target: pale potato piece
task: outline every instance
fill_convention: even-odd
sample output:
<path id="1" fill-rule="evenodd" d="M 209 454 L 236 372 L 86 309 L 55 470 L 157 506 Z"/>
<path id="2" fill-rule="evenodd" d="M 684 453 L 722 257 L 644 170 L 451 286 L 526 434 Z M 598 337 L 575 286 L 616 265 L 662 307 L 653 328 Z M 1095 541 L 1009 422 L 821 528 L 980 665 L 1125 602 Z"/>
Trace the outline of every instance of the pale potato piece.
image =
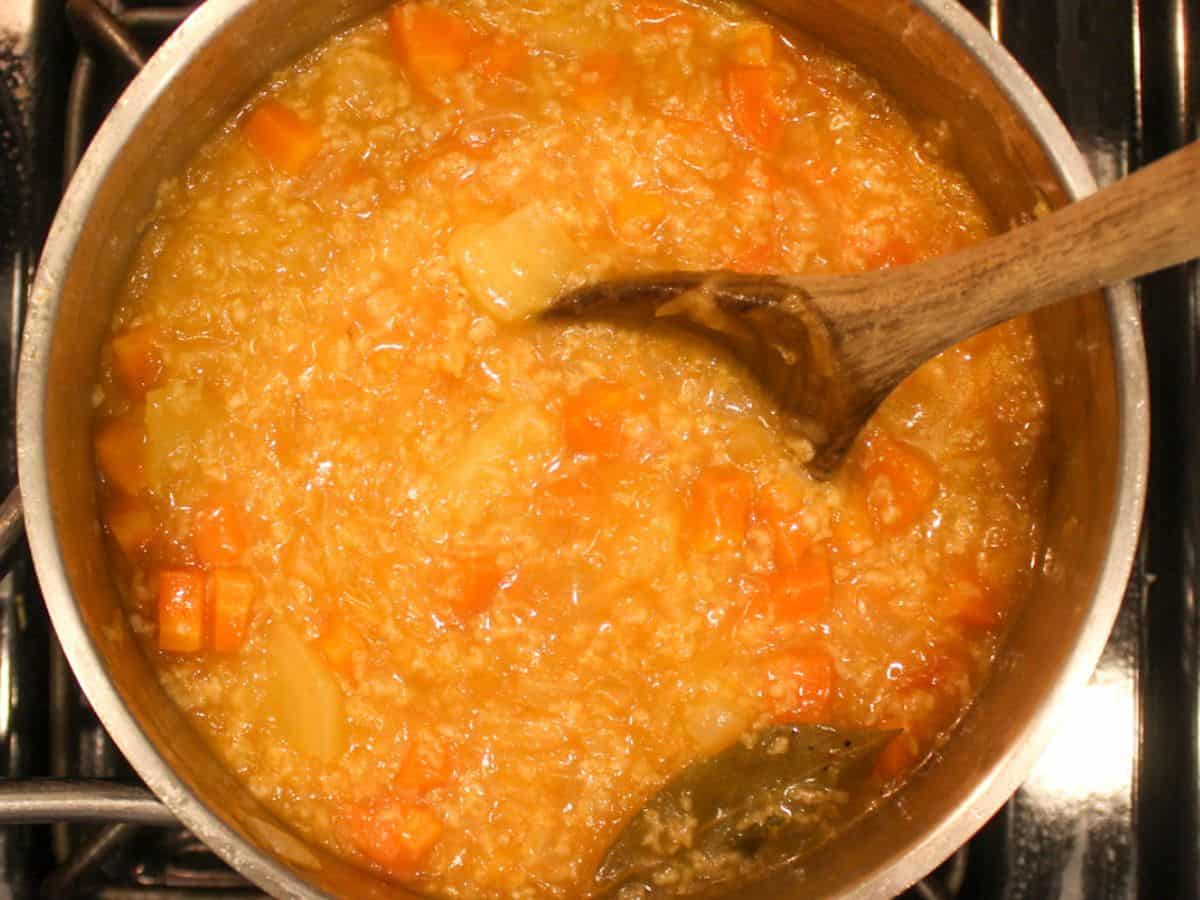
<path id="1" fill-rule="evenodd" d="M 147 438 L 146 470 L 148 482 L 153 490 L 161 491 L 172 474 L 199 459 L 198 447 L 220 422 L 223 412 L 222 404 L 202 383 L 173 381 L 147 393 L 144 421 Z"/>
<path id="2" fill-rule="evenodd" d="M 484 513 L 491 502 L 535 480 L 561 450 L 563 440 L 561 428 L 541 409 L 533 404 L 519 404 L 499 409 L 473 432 L 461 449 L 456 462 L 448 472 L 446 482 L 448 498 L 453 509 L 469 519 Z"/>
<path id="3" fill-rule="evenodd" d="M 534 203 L 521 208 L 498 222 L 485 226 L 468 226 L 461 229 L 450 239 L 449 250 L 472 299 L 481 310 L 499 321 L 513 321 L 533 315 L 548 307 L 555 297 L 581 278 L 584 258 L 563 227 L 539 204 Z"/>
<path id="4" fill-rule="evenodd" d="M 319 656 L 295 629 L 285 624 L 275 623 L 267 634 L 267 652 L 271 670 L 266 692 L 266 704 L 288 746 L 324 763 L 333 763 L 344 749 L 344 710 L 341 690 Z"/>

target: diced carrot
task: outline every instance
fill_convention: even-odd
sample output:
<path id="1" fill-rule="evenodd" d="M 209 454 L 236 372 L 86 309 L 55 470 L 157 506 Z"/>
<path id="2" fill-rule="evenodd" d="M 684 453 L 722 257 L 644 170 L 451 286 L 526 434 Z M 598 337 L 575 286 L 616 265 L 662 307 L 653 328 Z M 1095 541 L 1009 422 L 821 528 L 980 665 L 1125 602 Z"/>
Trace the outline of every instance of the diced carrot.
<path id="1" fill-rule="evenodd" d="M 432 82 L 455 74 L 465 67 L 477 39 L 467 22 L 458 16 L 430 5 L 403 3 L 393 8 L 390 20 L 390 33 L 393 49 L 419 83 L 427 86 Z"/>
<path id="2" fill-rule="evenodd" d="M 702 550 L 710 551 L 722 546 L 740 546 L 745 538 L 754 498 L 755 486 L 750 475 L 733 465 L 719 465 L 704 468 L 691 485 L 691 517 L 696 545 Z"/>
<path id="3" fill-rule="evenodd" d="M 804 497 L 792 486 L 776 481 L 762 488 L 755 500 L 754 519 L 769 531 L 774 557 L 775 569 L 783 569 L 798 564 L 812 555 L 812 539 L 804 523 Z"/>
<path id="4" fill-rule="evenodd" d="M 626 60 L 618 52 L 601 50 L 590 53 L 581 63 L 579 79 L 574 92 L 574 98 L 579 104 L 589 108 L 595 108 L 611 100 L 620 84 L 622 75 L 626 68 Z"/>
<path id="5" fill-rule="evenodd" d="M 203 649 L 205 642 L 205 618 L 206 578 L 202 572 L 184 569 L 170 569 L 159 573 L 158 598 L 158 645 L 161 650 L 174 653 L 196 653 Z"/>
<path id="6" fill-rule="evenodd" d="M 876 777 L 884 781 L 891 781 L 908 771 L 916 760 L 919 752 L 914 737 L 905 731 L 894 737 L 885 745 L 876 758 L 874 765 L 874 773 Z"/>
<path id="7" fill-rule="evenodd" d="M 443 830 L 443 822 L 429 806 L 393 800 L 382 800 L 361 805 L 353 809 L 343 820 L 350 843 L 368 860 L 386 870 L 393 877 L 407 880 L 415 877 L 439 839 Z"/>
<path id="8" fill-rule="evenodd" d="M 354 657 L 367 648 L 366 640 L 359 629 L 344 616 L 331 616 L 317 641 L 317 648 L 334 669 L 347 676 L 353 675 Z"/>
<path id="9" fill-rule="evenodd" d="M 778 570 L 800 565 L 808 560 L 813 552 L 813 541 L 803 521 L 803 498 L 792 485 L 774 481 L 758 492 L 755 505 L 755 519 L 768 530 L 772 539 L 774 565 Z"/>
<path id="10" fill-rule="evenodd" d="M 212 649 L 219 653 L 232 653 L 241 648 L 247 638 L 250 618 L 256 592 L 254 581 L 249 572 L 243 569 L 227 568 L 211 571 L 208 581 L 208 598 L 212 619 Z"/>
<path id="11" fill-rule="evenodd" d="M 480 45 L 472 56 L 473 62 L 482 74 L 489 78 L 516 77 L 526 69 L 529 59 L 528 50 L 524 42 L 514 35 L 497 35 Z"/>
<path id="12" fill-rule="evenodd" d="M 813 557 L 813 539 L 796 516 L 790 519 L 777 521 L 772 529 L 773 543 L 773 557 L 777 568 L 801 567 Z"/>
<path id="13" fill-rule="evenodd" d="M 692 11 L 686 6 L 676 0 L 634 0 L 628 7 L 630 14 L 640 26 L 654 28 L 684 25 L 693 20 Z"/>
<path id="14" fill-rule="evenodd" d="M 667 205 L 661 194 L 642 188 L 631 188 L 621 192 L 612 209 L 612 217 L 613 231 L 618 238 L 636 233 L 644 234 L 654 231 L 662 221 L 667 211 Z"/>
<path id="15" fill-rule="evenodd" d="M 156 526 L 153 511 L 149 503 L 143 498 L 121 496 L 114 499 L 107 507 L 104 514 L 104 522 L 107 529 L 127 559 L 134 559 L 147 551 L 150 547 L 155 536 Z"/>
<path id="16" fill-rule="evenodd" d="M 866 462 L 864 469 L 867 492 L 867 503 L 876 529 L 882 532 L 896 532 L 912 526 L 927 513 L 938 493 L 939 481 L 934 464 L 922 453 L 910 444 L 893 439 L 876 429 L 864 439 Z"/>
<path id="17" fill-rule="evenodd" d="M 601 456 L 613 456 L 621 454 L 628 442 L 624 430 L 625 423 L 632 409 L 637 405 L 635 395 L 628 389 L 603 381 L 588 382 L 578 393 L 567 397 L 564 406 L 564 435 L 569 450 L 574 453 Z"/>
<path id="18" fill-rule="evenodd" d="M 291 175 L 298 175 L 318 153 L 321 146 L 321 137 L 317 128 L 277 101 L 266 100 L 255 108 L 246 118 L 244 133 L 251 146 L 274 166 Z"/>
<path id="19" fill-rule="evenodd" d="M 501 567 L 493 561 L 477 559 L 465 561 L 452 589 L 450 604 L 454 614 L 461 623 L 484 613 L 490 608 L 501 588 L 505 574 Z"/>
<path id="20" fill-rule="evenodd" d="M 158 326 L 152 322 L 147 322 L 123 331 L 112 338 L 110 346 L 112 355 L 113 372 L 128 392 L 136 398 L 142 398 L 149 389 L 158 384 L 163 372 L 162 338 Z"/>
<path id="21" fill-rule="evenodd" d="M 231 566 L 240 562 L 248 544 L 248 539 L 240 511 L 233 504 L 219 501 L 208 503 L 198 510 L 193 520 L 192 548 L 198 561 L 209 567 Z"/>
<path id="22" fill-rule="evenodd" d="M 741 138 L 758 148 L 769 151 L 777 149 L 782 142 L 784 120 L 775 99 L 773 81 L 773 73 L 768 67 L 736 65 L 726 69 L 724 84 L 735 130 Z"/>
<path id="23" fill-rule="evenodd" d="M 129 495 L 135 495 L 146 489 L 148 483 L 145 472 L 145 433 L 140 423 L 132 417 L 123 417 L 110 420 L 100 426 L 95 436 L 95 449 L 100 469 L 106 481 L 113 487 Z"/>
<path id="24" fill-rule="evenodd" d="M 978 577 L 967 571 L 954 573 L 947 581 L 947 603 L 957 621 L 968 628 L 986 630 L 994 628 L 1001 623 L 1004 611 L 996 594 Z"/>
<path id="25" fill-rule="evenodd" d="M 764 22 L 748 22 L 736 28 L 733 55 L 735 63 L 744 66 L 765 67 L 771 64 L 774 54 L 775 37 L 771 27 Z"/>
<path id="26" fill-rule="evenodd" d="M 779 617 L 788 620 L 802 620 L 823 615 L 829 609 L 833 587 L 831 567 L 827 555 L 820 552 L 811 552 L 808 557 L 771 573 L 767 578 L 771 606 Z"/>
<path id="27" fill-rule="evenodd" d="M 833 660 L 828 654 L 818 651 L 792 653 L 776 658 L 768 669 L 767 697 L 776 716 L 780 721 L 801 722 L 820 722 L 828 718 L 833 699 L 836 672 Z"/>
<path id="28" fill-rule="evenodd" d="M 415 794 L 423 794 L 449 784 L 453 776 L 453 768 L 450 755 L 438 740 L 419 734 L 408 742 L 405 756 L 393 781 L 393 787 L 396 791 Z"/>

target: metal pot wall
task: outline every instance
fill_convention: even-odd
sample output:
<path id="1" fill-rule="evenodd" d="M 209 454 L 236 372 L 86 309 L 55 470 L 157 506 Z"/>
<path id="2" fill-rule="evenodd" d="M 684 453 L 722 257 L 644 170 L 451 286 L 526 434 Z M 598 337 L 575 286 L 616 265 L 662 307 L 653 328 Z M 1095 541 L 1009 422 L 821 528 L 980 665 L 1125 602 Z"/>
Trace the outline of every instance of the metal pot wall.
<path id="1" fill-rule="evenodd" d="M 91 384 L 112 304 L 160 179 L 175 172 L 271 71 L 380 5 L 378 0 L 209 0 L 166 43 L 120 100 L 79 167 L 50 233 L 32 295 L 19 374 L 18 448 L 26 527 L 43 592 L 66 655 L 97 713 L 131 763 L 180 820 L 247 876 L 277 897 L 396 897 L 404 891 L 298 839 L 224 770 L 162 690 L 126 626 L 109 576 L 95 509 L 90 433 Z M 802 866 L 759 886 L 753 896 L 891 897 L 936 866 L 990 817 L 1023 780 L 1053 729 L 1056 717 L 1092 672 L 1119 607 L 1140 524 L 1148 451 L 1147 383 L 1139 323 L 1131 292 L 1124 289 L 1059 305 L 1035 317 L 1053 402 L 1052 489 L 1046 551 L 1035 589 L 1014 624 L 994 674 L 942 752 L 881 808 Z M 861 64 L 914 109 L 946 118 L 958 136 L 962 162 L 1003 227 L 1092 191 L 1093 179 L 1061 123 L 1019 67 L 961 8 L 948 0 L 770 0 L 763 5 Z"/>

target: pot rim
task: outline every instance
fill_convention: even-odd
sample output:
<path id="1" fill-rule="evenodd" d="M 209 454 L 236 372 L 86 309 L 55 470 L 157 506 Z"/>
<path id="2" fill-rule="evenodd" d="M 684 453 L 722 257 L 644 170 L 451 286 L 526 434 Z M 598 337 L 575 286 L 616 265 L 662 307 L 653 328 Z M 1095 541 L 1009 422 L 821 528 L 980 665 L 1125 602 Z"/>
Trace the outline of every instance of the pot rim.
<path id="1" fill-rule="evenodd" d="M 178 819 L 228 863 L 270 894 L 317 900 L 327 895 L 240 837 L 179 778 L 141 728 L 105 670 L 69 584 L 51 508 L 50 478 L 44 451 L 50 350 L 61 299 L 60 290 L 83 231 L 83 223 L 113 162 L 138 129 L 145 114 L 199 50 L 242 11 L 261 0 L 214 0 L 199 7 L 169 38 L 130 85 L 89 146 L 63 198 L 46 241 L 30 297 L 21 353 L 17 399 L 18 466 L 27 534 L 42 592 L 64 653 L 102 723 L 139 775 Z M 1132 287 L 1123 284 L 1106 292 L 1106 311 L 1112 335 L 1120 429 L 1117 457 L 1117 485 L 1107 548 L 1085 625 L 1051 694 L 965 799 L 933 828 L 856 878 L 836 897 L 894 896 L 928 873 L 966 841 L 1001 807 L 1027 776 L 1053 734 L 1056 714 L 1090 678 L 1119 611 L 1138 540 L 1145 496 L 1149 455 L 1148 379 L 1139 316 Z M 961 6 L 951 0 L 911 0 L 941 26 L 982 66 L 1035 136 L 1070 199 L 1077 200 L 1097 189 L 1091 172 L 1063 123 L 1020 64 Z"/>

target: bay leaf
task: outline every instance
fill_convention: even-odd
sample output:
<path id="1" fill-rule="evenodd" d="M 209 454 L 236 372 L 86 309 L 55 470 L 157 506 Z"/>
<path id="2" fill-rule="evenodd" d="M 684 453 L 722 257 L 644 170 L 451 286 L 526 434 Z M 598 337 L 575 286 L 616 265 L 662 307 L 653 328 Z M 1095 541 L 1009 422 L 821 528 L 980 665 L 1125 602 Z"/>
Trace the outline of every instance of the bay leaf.
<path id="1" fill-rule="evenodd" d="M 605 855 L 594 878 L 599 896 L 621 900 L 643 897 L 694 896 L 754 879 L 792 862 L 825 841 L 868 808 L 874 797 L 865 789 L 875 757 L 896 731 L 837 728 L 825 725 L 794 724 L 774 726 L 747 734 L 723 751 L 690 765 L 661 789 L 626 825 Z"/>

